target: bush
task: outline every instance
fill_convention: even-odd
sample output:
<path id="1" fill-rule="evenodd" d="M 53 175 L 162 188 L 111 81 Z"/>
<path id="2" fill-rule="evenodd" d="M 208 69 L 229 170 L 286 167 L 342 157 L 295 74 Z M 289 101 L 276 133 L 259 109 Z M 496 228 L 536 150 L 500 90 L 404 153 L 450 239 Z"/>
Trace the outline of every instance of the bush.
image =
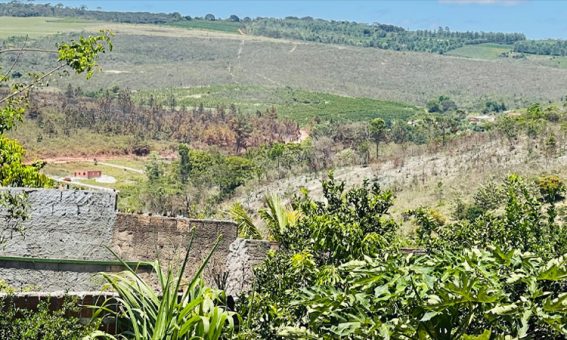
<path id="1" fill-rule="evenodd" d="M 277 335 L 279 327 L 300 319 L 305 313 L 305 308 L 300 305 L 292 305 L 291 302 L 296 293 L 317 283 L 331 286 L 335 284 L 336 268 L 344 263 L 380 253 L 396 247 L 396 233 L 398 225 L 388 216 L 388 211 L 392 204 L 393 194 L 388 191 L 382 191 L 377 183 L 364 182 L 362 186 L 345 191 L 345 183 L 335 181 L 331 172 L 328 179 L 322 182 L 324 201 L 315 201 L 305 192 L 293 200 L 291 206 L 286 206 L 275 196 L 266 198 L 266 208 L 260 212 L 272 239 L 279 243 L 278 252 L 271 252 L 266 261 L 255 270 L 256 280 L 256 292 L 241 300 L 240 312 L 247 317 L 243 326 L 243 330 L 247 337 L 258 336 L 262 338 L 272 338 Z"/>
<path id="2" fill-rule="evenodd" d="M 461 202 L 457 207 L 461 211 L 454 216 L 460 219 L 453 223 L 444 224 L 436 223 L 428 209 L 424 208 L 415 209 L 409 212 L 416 220 L 418 227 L 418 243 L 431 251 L 448 250 L 460 250 L 475 247 L 485 248 L 491 245 L 497 246 L 507 251 L 518 249 L 525 252 L 533 252 L 544 258 L 549 258 L 567 253 L 567 226 L 556 221 L 557 212 L 554 203 L 559 194 L 562 181 L 552 176 L 542 177 L 536 181 L 539 187 L 540 191 L 527 184 L 523 179 L 516 175 L 512 175 L 499 187 L 492 185 L 481 188 L 475 196 L 475 202 L 469 206 Z"/>
<path id="3" fill-rule="evenodd" d="M 445 253 L 429 256 L 404 256 L 396 254 L 348 262 L 336 268 L 334 284 L 316 284 L 297 293 L 290 306 L 301 309 L 301 317 L 289 321 L 287 325 L 278 329 L 280 335 L 317 339 L 322 338 L 373 339 L 381 338 L 458 339 L 527 338 L 541 339 L 562 338 L 566 335 L 567 311 L 566 300 L 567 266 L 565 257 L 545 261 L 531 254 L 517 251 L 505 252 L 495 249 L 488 251 L 474 249 L 451 253 Z"/>
<path id="4" fill-rule="evenodd" d="M 61 309 L 50 311 L 50 300 L 42 300 L 38 305 L 37 310 L 31 310 L 19 308 L 15 308 L 10 296 L 3 298 L 0 302 L 0 309 L 2 312 L 2 317 L 0 317 L 0 339 L 44 339 L 48 340 L 67 339 L 81 339 L 86 336 L 97 330 L 100 324 L 100 319 L 93 319 L 90 323 L 83 324 L 78 316 L 80 311 L 77 299 L 66 298 Z"/>

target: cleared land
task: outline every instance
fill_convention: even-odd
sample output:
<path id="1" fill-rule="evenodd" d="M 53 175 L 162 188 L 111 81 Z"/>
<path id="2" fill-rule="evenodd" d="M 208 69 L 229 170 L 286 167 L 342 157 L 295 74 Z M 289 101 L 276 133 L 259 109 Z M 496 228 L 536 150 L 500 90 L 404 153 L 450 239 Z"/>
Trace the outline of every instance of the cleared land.
<path id="1" fill-rule="evenodd" d="M 564 94 L 563 86 L 567 81 L 567 70 L 511 60 L 480 60 L 420 53 L 411 53 L 317 44 L 300 44 L 295 47 L 293 43 L 253 40 L 244 42 L 226 37 L 211 38 L 218 33 L 207 32 L 208 37 L 187 37 L 120 35 L 115 38 L 115 51 L 100 60 L 105 69 L 124 72 L 99 74 L 88 82 L 74 78 L 84 88 L 105 88 L 115 85 L 134 89 L 173 88 L 228 84 L 255 85 L 269 87 L 287 87 L 354 97 L 364 97 L 422 105 L 431 98 L 441 95 L 448 95 L 457 100 L 460 105 L 472 107 L 484 97 L 506 100 L 509 105 L 524 106 L 533 101 L 559 100 Z"/>
<path id="2" fill-rule="evenodd" d="M 493 60 L 498 58 L 503 53 L 508 52 L 512 50 L 512 46 L 508 45 L 496 44 L 479 44 L 477 45 L 467 45 L 450 51 L 446 55 L 458 56 L 468 58 L 480 59 Z"/>
<path id="3" fill-rule="evenodd" d="M 544 173 L 558 175 L 564 179 L 567 174 L 567 155 L 561 152 L 554 157 L 545 157 L 542 153 L 530 151 L 530 141 L 524 138 L 519 139 L 512 151 L 507 141 L 485 135 L 478 134 L 469 137 L 458 139 L 445 148 L 437 150 L 425 150 L 419 146 L 412 146 L 405 151 L 398 146 L 390 145 L 383 151 L 390 156 L 384 156 L 383 161 L 366 166 L 356 166 L 337 168 L 334 172 L 335 178 L 346 182 L 348 187 L 362 184 L 364 179 L 377 179 L 382 186 L 395 192 L 394 216 L 401 219 L 403 213 L 407 210 L 422 206 L 434 207 L 449 217 L 455 208 L 453 204 L 458 199 L 470 200 L 476 189 L 492 180 L 501 181 L 509 174 L 516 173 L 529 179 Z M 320 180 L 326 176 L 326 172 L 305 174 L 287 178 L 271 183 L 249 183 L 244 187 L 239 189 L 238 194 L 232 201 L 225 204 L 225 210 L 235 201 L 240 202 L 251 211 L 255 212 L 262 208 L 265 195 L 274 193 L 289 199 L 302 188 L 307 188 L 312 196 L 320 200 L 323 196 Z M 567 217 L 564 211 L 563 216 Z"/>
<path id="4" fill-rule="evenodd" d="M 99 74 L 87 82 L 82 78 L 73 76 L 72 81 L 86 89 L 107 88 L 114 85 L 136 89 L 175 88 L 229 84 L 239 84 L 269 87 L 286 87 L 353 97 L 363 97 L 422 105 L 431 98 L 441 95 L 448 95 L 457 100 L 458 104 L 472 109 L 487 98 L 504 99 L 509 106 L 524 106 L 535 101 L 557 100 L 564 95 L 564 85 L 567 81 L 567 69 L 560 68 L 563 63 L 505 59 L 487 60 L 411 52 L 401 52 L 364 48 L 296 42 L 214 31 L 207 31 L 160 26 L 92 23 L 79 24 L 57 20 L 57 28 L 68 25 L 68 30 L 89 28 L 94 31 L 106 27 L 115 30 L 114 51 L 101 59 L 101 64 L 107 72 Z M 41 68 L 46 59 L 44 55 L 31 55 L 25 57 L 21 67 Z M 462 52 L 460 54 L 492 56 L 500 51 L 500 46 L 479 46 L 487 52 Z M 15 18 L 22 20 L 13 30 L 22 32 L 37 23 L 38 18 Z M 42 46 L 52 48 L 56 42 L 70 37 L 56 36 L 37 42 Z M 55 84 L 65 87 L 69 79 L 64 79 Z M 45 30 L 40 24 L 37 29 Z"/>

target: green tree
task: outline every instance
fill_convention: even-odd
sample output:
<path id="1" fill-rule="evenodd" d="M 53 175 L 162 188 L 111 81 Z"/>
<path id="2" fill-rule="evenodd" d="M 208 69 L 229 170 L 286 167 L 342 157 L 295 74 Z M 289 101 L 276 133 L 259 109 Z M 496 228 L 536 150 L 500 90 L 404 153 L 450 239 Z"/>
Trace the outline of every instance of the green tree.
<path id="1" fill-rule="evenodd" d="M 290 303 L 294 295 L 304 289 L 320 281 L 333 286 L 336 269 L 340 265 L 369 256 L 380 253 L 386 249 L 395 248 L 397 224 L 388 215 L 393 197 L 391 192 L 382 190 L 376 182 L 365 181 L 361 186 L 345 191 L 345 183 L 335 181 L 331 173 L 329 178 L 322 182 L 324 201 L 314 201 L 305 190 L 293 199 L 291 205 L 286 205 L 276 196 L 268 196 L 265 201 L 265 208 L 260 213 L 271 238 L 279 244 L 278 251 L 269 254 L 268 258 L 255 272 L 257 279 L 255 293 L 249 297 L 247 328 L 263 338 L 275 338 L 280 326 L 292 323 L 300 319 L 304 312 L 304 307 Z"/>
<path id="2" fill-rule="evenodd" d="M 192 168 L 190 156 L 190 151 L 189 147 L 185 144 L 180 144 L 178 148 L 179 160 L 179 174 L 180 180 L 182 184 L 187 184 Z"/>
<path id="3" fill-rule="evenodd" d="M 284 154 L 285 150 L 285 144 L 281 143 L 274 143 L 269 149 L 268 151 L 268 155 L 271 160 L 275 160 L 277 163 L 277 167 L 279 171 L 280 168 L 280 161 Z"/>
<path id="4" fill-rule="evenodd" d="M 381 142 L 385 139 L 386 133 L 386 124 L 384 120 L 380 118 L 375 118 L 370 121 L 369 130 L 370 135 L 376 146 L 376 157 L 378 160 L 379 156 L 379 147 Z"/>

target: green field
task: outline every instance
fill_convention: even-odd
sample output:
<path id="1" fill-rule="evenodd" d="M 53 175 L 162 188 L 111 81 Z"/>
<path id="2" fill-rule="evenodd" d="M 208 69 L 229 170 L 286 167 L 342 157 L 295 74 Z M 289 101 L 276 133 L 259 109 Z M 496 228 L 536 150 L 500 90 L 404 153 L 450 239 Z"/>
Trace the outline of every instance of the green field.
<path id="1" fill-rule="evenodd" d="M 496 44 L 480 44 L 476 45 L 468 45 L 449 51 L 447 55 L 464 57 L 468 58 L 479 59 L 491 60 L 499 58 L 502 53 L 511 51 L 512 46 L 508 45 Z"/>
<path id="2" fill-rule="evenodd" d="M 399 103 L 368 98 L 360 98 L 341 96 L 289 88 L 269 87 L 249 85 L 214 85 L 210 86 L 164 90 L 153 90 L 141 91 L 136 94 L 137 99 L 147 98 L 151 93 L 157 100 L 165 101 L 167 96 L 174 95 L 180 105 L 195 107 L 201 104 L 210 109 L 219 106 L 228 106 L 234 103 L 242 112 L 251 113 L 275 107 L 280 117 L 290 118 L 301 124 L 306 124 L 316 117 L 325 120 L 350 121 L 360 121 L 378 117 L 388 120 L 397 119 L 406 119 L 422 110 L 414 106 Z"/>
<path id="3" fill-rule="evenodd" d="M 14 17 L 0 17 L 0 39 L 7 38 L 13 36 L 24 36 L 28 35 L 31 38 L 36 38 L 44 36 L 66 32 L 74 32 L 87 31 L 101 26 L 100 22 L 73 19 L 69 18 L 39 17 L 28 18 Z"/>
<path id="4" fill-rule="evenodd" d="M 128 167 L 141 170 L 144 170 L 147 162 L 144 158 L 118 158 L 116 159 L 106 160 L 102 161 L 105 163 L 112 164 L 120 166 Z"/>
<path id="5" fill-rule="evenodd" d="M 179 27 L 177 28 L 194 29 L 203 30 L 218 31 L 230 33 L 238 33 L 242 25 L 238 22 L 217 21 L 201 20 L 193 20 L 170 24 L 167 26 Z"/>

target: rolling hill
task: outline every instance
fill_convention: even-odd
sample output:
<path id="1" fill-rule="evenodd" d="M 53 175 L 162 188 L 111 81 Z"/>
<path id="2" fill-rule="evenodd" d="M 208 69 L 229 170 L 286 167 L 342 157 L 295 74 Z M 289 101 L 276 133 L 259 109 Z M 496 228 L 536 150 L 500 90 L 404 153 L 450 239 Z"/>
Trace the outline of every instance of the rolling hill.
<path id="1" fill-rule="evenodd" d="M 535 101 L 552 101 L 560 99 L 565 93 L 563 87 L 567 80 L 567 70 L 528 60 L 499 59 L 487 60 L 413 52 L 403 52 L 336 45 L 300 42 L 228 33 L 150 25 L 137 25 L 108 23 L 95 26 L 112 29 L 116 34 L 114 39 L 115 51 L 100 60 L 105 71 L 88 82 L 75 78 L 71 81 L 85 89 L 92 90 L 114 86 L 133 89 L 176 88 L 227 84 L 251 85 L 272 88 L 292 88 L 355 97 L 363 97 L 421 105 L 433 97 L 448 95 L 464 107 L 473 108 L 489 98 L 502 99 L 511 107 L 522 106 Z M 45 56 L 31 55 L 23 59 L 22 67 L 41 66 Z M 35 42 L 38 46 L 49 47 L 69 36 L 56 35 Z M 69 80 L 65 79 L 56 84 L 64 87 Z M 94 27 L 89 24 L 83 28 L 93 31 Z M 74 22 L 68 30 L 77 30 Z"/>

